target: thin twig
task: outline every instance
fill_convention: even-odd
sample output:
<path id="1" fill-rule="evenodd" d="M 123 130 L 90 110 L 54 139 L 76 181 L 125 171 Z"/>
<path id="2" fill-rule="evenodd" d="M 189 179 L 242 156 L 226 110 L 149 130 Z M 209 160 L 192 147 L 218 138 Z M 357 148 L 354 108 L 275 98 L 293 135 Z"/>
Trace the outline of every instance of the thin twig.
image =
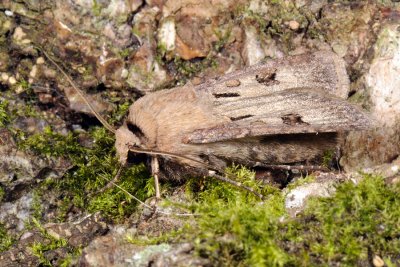
<path id="1" fill-rule="evenodd" d="M 136 147 L 131 145 L 128 146 L 128 147 L 130 151 L 137 153 L 143 153 L 145 154 L 157 156 L 158 155 L 163 156 L 167 156 L 179 159 L 191 161 L 203 166 L 207 168 L 208 169 L 210 169 L 221 172 L 221 170 L 218 170 L 201 161 L 182 155 L 180 155 L 170 152 L 166 152 L 154 150 L 150 150 Z"/>

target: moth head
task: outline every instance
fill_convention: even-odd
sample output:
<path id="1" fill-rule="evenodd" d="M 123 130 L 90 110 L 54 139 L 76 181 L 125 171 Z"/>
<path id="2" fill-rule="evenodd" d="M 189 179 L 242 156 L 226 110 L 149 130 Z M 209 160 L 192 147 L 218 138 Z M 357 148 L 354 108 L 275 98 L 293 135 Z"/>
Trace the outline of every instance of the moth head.
<path id="1" fill-rule="evenodd" d="M 129 122 L 126 122 L 123 126 L 118 129 L 115 134 L 116 140 L 115 144 L 117 155 L 122 165 L 128 163 L 128 159 L 130 154 L 131 148 L 145 148 L 145 142 L 144 144 L 145 137 L 143 133 L 140 128 L 136 125 Z"/>

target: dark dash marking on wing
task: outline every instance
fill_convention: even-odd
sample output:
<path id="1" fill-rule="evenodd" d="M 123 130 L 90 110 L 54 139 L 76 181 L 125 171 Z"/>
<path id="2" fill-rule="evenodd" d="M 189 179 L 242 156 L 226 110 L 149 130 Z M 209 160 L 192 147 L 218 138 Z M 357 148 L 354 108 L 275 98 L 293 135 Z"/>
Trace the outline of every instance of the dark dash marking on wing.
<path id="1" fill-rule="evenodd" d="M 238 93 L 213 93 L 213 96 L 217 98 L 230 97 L 238 97 L 241 95 Z"/>
<path id="2" fill-rule="evenodd" d="M 279 84 L 280 82 L 276 80 L 276 73 L 277 69 L 268 69 L 263 72 L 256 75 L 255 77 L 257 82 L 264 85 L 269 86 Z"/>
<path id="3" fill-rule="evenodd" d="M 292 114 L 287 114 L 282 116 L 281 118 L 284 124 L 293 125 L 291 126 L 298 125 L 304 124 L 309 125 L 309 123 L 305 122 L 302 120 L 302 116 L 298 114 L 294 114 L 290 113 Z"/>
<path id="4" fill-rule="evenodd" d="M 247 115 L 245 115 L 237 117 L 230 117 L 231 122 L 232 121 L 236 121 L 241 120 L 252 117 L 254 116 L 249 114 Z"/>

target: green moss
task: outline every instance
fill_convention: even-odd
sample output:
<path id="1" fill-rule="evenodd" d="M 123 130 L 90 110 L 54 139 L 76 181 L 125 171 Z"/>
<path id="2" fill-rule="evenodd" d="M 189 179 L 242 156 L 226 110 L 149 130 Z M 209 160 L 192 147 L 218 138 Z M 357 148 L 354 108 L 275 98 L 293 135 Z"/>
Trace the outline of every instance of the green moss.
<path id="1" fill-rule="evenodd" d="M 126 48 L 119 51 L 119 53 L 120 57 L 122 58 L 126 58 L 130 55 L 131 51 L 129 48 Z"/>
<path id="2" fill-rule="evenodd" d="M 26 103 L 32 103 L 37 101 L 37 95 L 34 93 L 32 88 L 28 81 L 23 78 L 22 78 L 17 81 L 17 83 L 12 87 L 16 90 L 20 92 L 18 93 L 24 98 Z M 26 77 L 28 77 L 27 74 Z"/>
<path id="3" fill-rule="evenodd" d="M 74 167 L 64 175 L 63 179 L 55 180 L 47 179 L 42 185 L 41 191 L 55 190 L 53 192 L 64 195 L 57 212 L 57 218 L 61 221 L 65 218 L 66 212 L 73 206 L 91 212 L 101 211 L 104 216 L 115 221 L 119 221 L 123 220 L 124 216 L 133 212 L 137 204 L 131 197 L 119 189 L 113 186 L 101 193 L 95 194 L 100 190 L 110 181 L 114 178 L 119 167 L 118 159 L 115 156 L 115 151 L 114 144 L 116 139 L 103 128 L 93 128 L 86 137 L 93 140 L 91 147 L 83 147 L 79 142 L 79 136 L 73 133 L 66 135 L 62 135 L 53 131 L 49 126 L 41 133 L 30 136 L 19 142 L 19 148 L 32 151 L 36 153 L 50 158 L 59 157 L 63 157 L 69 160 Z M 148 197 L 150 188 L 145 186 L 149 176 L 144 165 L 143 164 L 124 169 L 118 182 L 118 184 L 130 193 L 143 200 Z"/>
<path id="4" fill-rule="evenodd" d="M 44 227 L 40 224 L 38 220 L 32 217 L 32 224 L 39 231 L 41 235 L 45 240 L 41 242 L 35 242 L 29 246 L 30 249 L 33 255 L 37 257 L 41 266 L 54 266 L 46 256 L 46 252 L 49 251 L 56 250 L 62 248 L 66 248 L 68 252 L 67 253 L 65 259 L 57 259 L 58 266 L 69 266 L 69 264 L 73 258 L 77 258 L 81 253 L 81 249 L 77 248 L 70 247 L 67 240 L 63 238 L 57 238 L 49 234 Z"/>
<path id="5" fill-rule="evenodd" d="M 254 195 L 227 184 L 218 182 L 211 178 L 189 180 L 186 187 L 188 203 L 179 205 L 191 212 L 201 216 L 195 217 L 196 223 L 192 223 L 179 231 L 168 233 L 155 238 L 130 237 L 132 243 L 155 244 L 166 242 L 194 242 L 200 256 L 210 258 L 215 265 L 286 266 L 330 266 L 339 264 L 343 266 L 363 266 L 370 261 L 371 255 L 378 255 L 385 260 L 387 265 L 398 265 L 400 241 L 398 234 L 400 227 L 400 185 L 386 185 L 381 177 L 367 176 L 358 185 L 348 182 L 339 185 L 335 195 L 329 198 L 310 200 L 306 211 L 291 219 L 286 215 L 284 204 L 285 195 L 278 189 L 260 184 L 254 177 L 254 172 L 240 166 L 233 166 L 227 170 L 227 175 L 265 195 L 266 199 L 261 203 Z M 47 129 L 42 134 L 28 137 L 21 146 L 44 155 L 68 158 L 76 166 L 58 181 L 46 180 L 43 184 L 44 188 L 63 192 L 63 204 L 59 208 L 59 214 L 64 215 L 71 205 L 89 212 L 101 211 L 105 216 L 115 221 L 120 222 L 134 211 L 136 204 L 133 200 L 118 188 L 112 187 L 99 194 L 94 194 L 106 185 L 116 174 L 118 165 L 113 146 L 114 140 L 102 127 L 90 130 L 90 136 L 94 141 L 90 148 L 79 145 L 78 136 L 73 134 L 64 136 Z M 143 164 L 123 170 L 118 184 L 131 193 L 143 200 L 154 194 L 154 187 Z M 38 257 L 45 263 L 43 251 L 64 245 L 61 240 L 51 244 L 36 244 L 31 247 Z M 291 186 L 295 187 L 314 178 L 309 177 Z M 52 150 L 48 149 L 44 144 L 51 144 Z"/>
<path id="6" fill-rule="evenodd" d="M 339 262 L 344 266 L 363 265 L 363 261 L 368 261 L 368 254 L 377 255 L 391 259 L 396 260 L 396 264 L 400 264 L 399 255 L 400 239 L 398 235 L 398 229 L 400 229 L 400 185 L 390 186 L 386 185 L 381 177 L 366 175 L 364 179 L 357 185 L 351 182 L 347 182 L 338 186 L 336 194 L 332 198 L 318 199 L 311 201 L 301 220 L 293 224 L 297 233 L 302 237 L 302 241 L 297 244 L 298 254 L 306 253 L 306 246 L 310 247 L 311 251 L 322 264 L 331 265 L 335 262 Z M 307 235 L 310 231 L 313 235 Z M 304 223 L 305 219 L 309 223 Z"/>
<path id="7" fill-rule="evenodd" d="M 220 52 L 224 46 L 225 46 L 229 39 L 231 35 L 232 31 L 232 25 L 228 25 L 227 29 L 221 30 L 223 29 L 216 29 L 213 33 L 217 36 L 218 40 L 213 46 L 213 47 L 216 52 Z"/>
<path id="8" fill-rule="evenodd" d="M 137 245 L 143 246 L 159 244 L 166 243 L 171 243 L 171 240 L 178 239 L 181 237 L 184 230 L 189 230 L 190 228 L 188 224 L 181 229 L 168 232 L 160 234 L 160 235 L 155 237 L 146 235 L 147 236 L 131 235 L 129 234 L 125 236 L 126 241 L 132 244 Z"/>
<path id="9" fill-rule="evenodd" d="M 292 21 L 297 21 L 300 26 L 300 30 L 307 28 L 307 35 L 310 27 L 311 22 L 316 20 L 315 15 L 310 12 L 307 8 L 297 8 L 295 3 L 292 1 L 280 1 L 270 0 L 263 3 L 268 6 L 268 7 L 261 11 L 256 10 L 252 10 L 247 7 L 243 9 L 238 10 L 238 14 L 237 17 L 243 17 L 244 23 L 255 27 L 258 31 L 261 40 L 267 40 L 274 39 L 281 44 L 286 53 L 294 49 L 295 45 L 293 41 L 297 34 L 295 30 L 294 32 L 288 25 L 288 22 Z M 319 32 L 314 30 L 313 34 L 317 34 Z"/>
<path id="10" fill-rule="evenodd" d="M 49 126 L 44 129 L 43 133 L 36 134 L 28 137 L 24 140 L 19 141 L 19 145 L 20 149 L 33 151 L 35 153 L 49 157 L 66 157 L 72 160 L 77 162 L 81 160 L 84 152 L 84 148 L 77 143 L 77 138 L 71 133 L 65 136 L 55 132 Z"/>
<path id="11" fill-rule="evenodd" d="M 196 59 L 194 60 L 184 60 L 178 57 L 174 57 L 174 63 L 176 68 L 177 74 L 177 80 L 182 84 L 186 84 L 187 80 L 193 77 L 197 74 L 203 71 L 207 68 L 214 68 L 217 66 L 217 62 L 210 56 L 200 60 Z"/>
<path id="12" fill-rule="evenodd" d="M 0 127 L 4 127 L 11 121 L 10 116 L 8 112 L 8 101 L 5 100 L 0 102 Z"/>
<path id="13" fill-rule="evenodd" d="M 157 46 L 156 50 L 156 54 L 155 59 L 158 64 L 163 65 L 165 65 L 164 64 L 163 60 L 165 56 L 166 56 L 168 51 L 166 45 L 162 43 L 158 43 Z"/>
<path id="14" fill-rule="evenodd" d="M 326 150 L 328 151 L 325 151 L 322 157 L 322 166 L 327 167 L 329 167 L 331 164 L 335 159 L 335 155 L 334 151 L 330 150 Z"/>
<path id="15" fill-rule="evenodd" d="M 286 187 L 289 191 L 293 189 L 308 183 L 314 182 L 315 181 L 315 177 L 311 175 L 305 177 L 304 178 L 300 178 L 293 182 L 292 182 Z"/>
<path id="16" fill-rule="evenodd" d="M 73 249 L 70 253 L 69 252 L 65 258 L 59 260 L 58 262 L 58 266 L 61 267 L 65 267 L 74 266 L 72 265 L 74 261 L 75 260 L 79 258 L 79 257 L 82 253 L 82 249 L 80 248 L 76 249 Z"/>
<path id="17" fill-rule="evenodd" d="M 112 188 L 99 195 L 97 195 L 90 200 L 88 206 L 89 213 L 90 212 L 102 211 L 102 214 L 115 220 L 123 220 L 125 216 L 130 215 L 135 209 L 137 205 L 137 202 L 120 189 L 116 187 L 112 187 Z M 140 165 L 128 169 L 122 176 L 118 184 L 120 186 L 135 196 L 143 200 L 148 196 L 145 188 L 146 181 L 148 177 L 145 171 L 145 165 Z M 97 181 L 102 185 L 98 188 L 104 187 L 107 182 L 105 181 L 111 180 L 113 177 L 106 173 L 101 174 L 107 176 L 107 180 Z"/>
<path id="18" fill-rule="evenodd" d="M 41 197 L 37 190 L 36 189 L 33 193 L 33 199 L 31 208 L 32 210 L 32 217 L 36 219 L 36 220 L 40 220 L 42 218 L 42 214 L 43 210 L 41 202 Z"/>
<path id="19" fill-rule="evenodd" d="M 195 206 L 196 213 L 202 214 L 197 223 L 196 236 L 195 241 L 200 254 L 212 259 L 217 264 L 223 264 L 227 262 L 234 265 L 241 262 L 253 266 L 266 263 L 275 263 L 278 265 L 282 265 L 287 262 L 289 258 L 274 240 L 274 234 L 279 218 L 285 214 L 283 197 L 273 188 L 264 203 L 260 203 L 255 197 L 224 184 L 214 182 L 210 182 L 207 186 L 207 190 L 199 194 Z"/>
<path id="20" fill-rule="evenodd" d="M 1 203 L 5 195 L 5 193 L 4 189 L 0 186 L 0 203 Z"/>
<path id="21" fill-rule="evenodd" d="M 267 29 L 270 22 L 269 18 L 265 17 L 264 15 L 253 11 L 248 9 L 244 9 L 239 12 L 243 12 L 242 16 L 244 14 L 247 20 L 249 20 L 249 24 L 253 24 L 257 25 L 257 30 L 258 28 L 260 32 L 265 32 Z"/>
<path id="22" fill-rule="evenodd" d="M 196 223 L 192 223 L 175 235 L 169 237 L 169 242 L 194 242 L 200 256 L 211 259 L 214 265 L 233 266 L 364 266 L 369 263 L 374 255 L 379 255 L 389 267 L 400 265 L 400 238 L 398 234 L 400 227 L 400 185 L 386 185 L 381 177 L 366 175 L 364 179 L 357 185 L 350 181 L 337 186 L 336 194 L 328 198 L 315 198 L 310 200 L 306 210 L 295 218 L 289 218 L 284 207 L 285 194 L 273 188 L 265 189 L 266 200 L 261 202 L 252 195 L 234 188 L 229 185 L 211 180 L 191 180 L 187 185 L 187 192 L 192 201 L 185 207 L 200 216 L 195 217 Z M 239 174 L 239 181 L 252 181 L 253 174 L 247 170 L 239 167 L 233 167 L 230 172 Z M 167 233 L 159 242 L 166 242 Z M 301 181 L 310 181 L 312 177 Z"/>
<path id="23" fill-rule="evenodd" d="M 108 121 L 111 125 L 115 125 L 116 123 L 120 123 L 125 116 L 128 112 L 129 108 L 132 103 L 132 101 L 128 100 L 118 105 L 116 109 L 114 109 L 111 115 L 111 117 Z"/>
<path id="24" fill-rule="evenodd" d="M 7 231 L 1 223 L 0 226 L 0 252 L 6 251 L 7 250 L 11 247 L 15 240 L 7 233 Z"/>
<path id="25" fill-rule="evenodd" d="M 99 16 L 101 15 L 102 7 L 97 1 L 98 0 L 92 0 L 92 11 L 95 16 Z"/>

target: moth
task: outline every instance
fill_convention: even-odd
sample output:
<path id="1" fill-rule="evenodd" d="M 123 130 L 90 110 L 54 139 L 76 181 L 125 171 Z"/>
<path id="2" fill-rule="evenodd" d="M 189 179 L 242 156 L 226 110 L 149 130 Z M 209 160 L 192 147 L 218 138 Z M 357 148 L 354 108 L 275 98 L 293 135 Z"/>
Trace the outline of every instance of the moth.
<path id="1" fill-rule="evenodd" d="M 334 53 L 329 51 L 320 51 L 315 53 L 292 56 L 281 59 L 267 61 L 208 81 L 196 86 L 189 84 L 171 89 L 158 91 L 144 96 L 131 105 L 128 116 L 122 126 L 116 132 L 116 149 L 121 163 L 125 164 L 144 154 L 152 154 L 152 170 L 167 178 L 179 177 L 184 172 L 207 175 L 210 171 L 223 173 L 224 169 L 232 163 L 241 164 L 249 167 L 279 165 L 283 164 L 292 165 L 308 163 L 321 156 L 326 151 L 336 147 L 338 135 L 343 132 L 370 128 L 370 120 L 367 114 L 358 107 L 346 101 L 349 91 L 349 79 L 346 72 L 344 61 Z"/>

